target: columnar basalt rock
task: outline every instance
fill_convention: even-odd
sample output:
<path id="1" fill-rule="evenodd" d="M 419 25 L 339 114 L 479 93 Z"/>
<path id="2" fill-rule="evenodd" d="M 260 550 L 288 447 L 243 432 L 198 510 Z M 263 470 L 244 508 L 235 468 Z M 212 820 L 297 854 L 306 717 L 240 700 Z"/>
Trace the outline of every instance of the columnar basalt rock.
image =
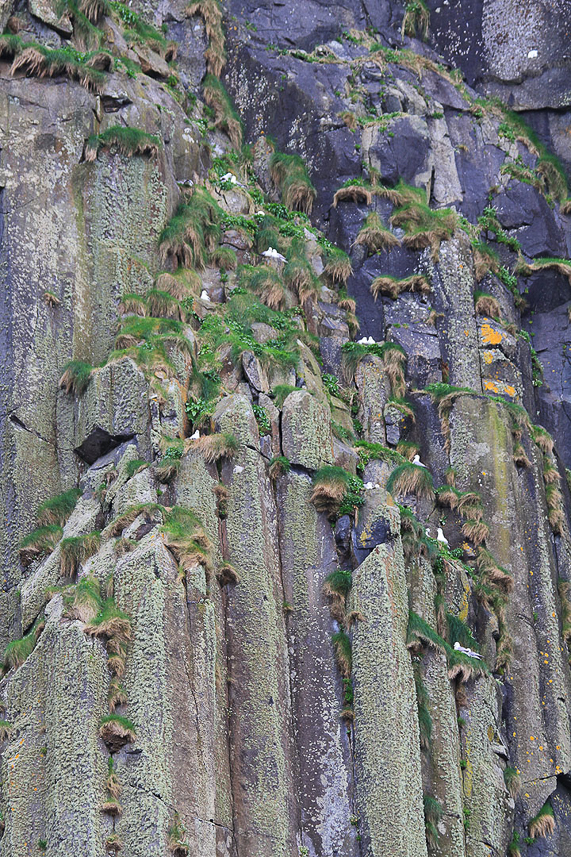
<path id="1" fill-rule="evenodd" d="M 0 607 L 4 667 L 0 683 L 0 854 L 4 857 L 122 854 L 128 857 L 503 857 L 565 854 L 569 847 L 571 563 L 569 472 L 571 436 L 565 388 L 570 292 L 567 89 L 563 36 L 570 16 L 563 3 L 521 11 L 512 1 L 446 4 L 309 0 L 303 8 L 254 1 L 116 4 L 0 6 L 0 280 L 0 499 L 3 578 Z"/>

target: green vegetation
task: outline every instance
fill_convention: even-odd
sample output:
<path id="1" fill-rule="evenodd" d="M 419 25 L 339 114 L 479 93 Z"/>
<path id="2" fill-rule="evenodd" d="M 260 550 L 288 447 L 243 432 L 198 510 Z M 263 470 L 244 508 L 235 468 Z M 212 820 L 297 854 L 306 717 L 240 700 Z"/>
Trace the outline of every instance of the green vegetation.
<path id="1" fill-rule="evenodd" d="M 443 814 L 443 810 L 441 805 L 437 799 L 430 795 L 425 794 L 423 798 L 425 823 L 425 831 L 427 843 L 430 853 L 438 848 L 439 837 L 438 826 Z"/>
<path id="2" fill-rule="evenodd" d="M 419 498 L 433 499 L 435 495 L 433 481 L 430 472 L 427 468 L 413 464 L 410 462 L 404 462 L 396 467 L 392 472 L 388 479 L 386 488 L 388 492 L 394 495 L 404 495 L 413 494 Z"/>
<path id="3" fill-rule="evenodd" d="M 110 55 L 103 52 L 89 53 L 82 53 L 70 47 L 51 49 L 42 44 L 20 42 L 19 47 L 16 51 L 10 72 L 13 76 L 17 72 L 23 72 L 30 77 L 48 77 L 65 76 L 78 82 L 92 93 L 101 93 L 106 83 L 106 75 L 97 67 L 103 65 L 108 68 L 113 63 Z M 16 43 L 4 43 L 9 51 Z"/>
<path id="4" fill-rule="evenodd" d="M 178 473 L 181 466 L 184 450 L 182 441 L 174 443 L 172 439 L 168 439 L 169 444 L 164 451 L 161 458 L 155 466 L 154 471 L 160 482 L 165 483 L 169 483 Z"/>
<path id="5" fill-rule="evenodd" d="M 521 778 L 516 768 L 510 767 L 509 766 L 505 768 L 503 776 L 506 787 L 514 801 L 517 797 L 521 788 Z"/>
<path id="6" fill-rule="evenodd" d="M 282 409 L 286 398 L 293 392 L 298 392 L 299 388 L 293 385 L 288 385 L 285 384 L 281 385 L 277 385 L 272 391 L 275 406 L 280 410 Z"/>
<path id="7" fill-rule="evenodd" d="M 38 509 L 36 517 L 37 522 L 40 527 L 55 525 L 63 527 L 76 506 L 78 500 L 82 493 L 80 489 L 72 488 L 50 499 L 43 502 Z"/>
<path id="8" fill-rule="evenodd" d="M 116 125 L 110 127 L 100 134 L 89 136 L 85 150 L 85 161 L 93 162 L 101 149 L 114 149 L 121 154 L 128 157 L 139 156 L 157 157 L 162 146 L 160 138 L 135 128 Z"/>
<path id="9" fill-rule="evenodd" d="M 520 843 L 520 834 L 514 830 L 511 840 L 508 847 L 508 857 L 521 857 L 521 852 L 519 847 Z"/>
<path id="10" fill-rule="evenodd" d="M 60 567 L 62 576 L 71 578 L 75 576 L 81 564 L 98 551 L 101 539 L 101 534 L 98 530 L 90 533 L 75 537 L 70 537 L 62 539 L 60 543 Z"/>
<path id="11" fill-rule="evenodd" d="M 80 360 L 71 360 L 65 366 L 64 371 L 59 381 L 59 385 L 67 394 L 72 393 L 78 396 L 82 394 L 86 389 L 90 381 L 93 368 L 90 363 Z"/>
<path id="12" fill-rule="evenodd" d="M 212 566 L 211 554 L 211 543 L 205 532 L 199 519 L 193 512 L 178 506 L 174 506 L 168 510 L 163 510 L 164 521 L 161 529 L 164 537 L 165 544 L 173 554 L 177 563 L 185 569 L 197 565 L 203 566 L 209 572 Z"/>
<path id="13" fill-rule="evenodd" d="M 10 642 L 6 647 L 4 653 L 4 671 L 11 669 L 16 669 L 22 665 L 31 654 L 35 647 L 38 639 L 45 625 L 43 616 L 37 619 L 28 633 L 24 635 L 21 639 Z"/>
<path id="14" fill-rule="evenodd" d="M 411 292 L 426 295 L 430 293 L 431 285 L 425 276 L 421 275 L 414 275 L 404 278 L 399 278 L 387 275 L 376 277 L 371 283 L 370 289 L 376 301 L 379 295 L 389 296 L 394 301 L 404 292 Z"/>
<path id="15" fill-rule="evenodd" d="M 185 857 L 189 852 L 189 846 L 185 841 L 186 833 L 187 833 L 178 813 L 175 811 L 173 821 L 168 830 L 168 844 L 169 850 L 173 852 L 178 857 Z"/>
<path id="16" fill-rule="evenodd" d="M 408 249 L 421 250 L 430 246 L 434 262 L 438 260 L 440 243 L 451 238 L 458 224 L 458 215 L 451 209 L 443 209 L 433 210 L 426 204 L 418 200 L 413 202 L 408 202 L 396 209 L 391 218 L 391 226 L 403 228 L 405 232 L 403 243 Z"/>
<path id="17" fill-rule="evenodd" d="M 424 646 L 428 646 L 446 654 L 448 665 L 448 674 L 450 679 L 459 678 L 460 681 L 467 681 L 475 676 L 489 673 L 487 667 L 483 660 L 476 659 L 456 650 L 432 628 L 429 624 L 413 611 L 409 611 L 409 621 L 407 635 L 407 647 L 415 654 L 421 652 Z"/>
<path id="18" fill-rule="evenodd" d="M 269 472 L 270 478 L 274 480 L 280 476 L 288 473 L 291 469 L 291 462 L 284 456 L 278 456 L 272 458 L 269 465 Z"/>
<path id="19" fill-rule="evenodd" d="M 352 648 L 350 639 L 345 631 L 341 630 L 332 635 L 332 640 L 336 662 L 342 677 L 347 679 L 350 677 L 352 669 Z"/>
<path id="20" fill-rule="evenodd" d="M 56 524 L 52 524 L 38 528 L 24 538 L 20 543 L 19 549 L 22 562 L 27 564 L 40 557 L 51 553 L 63 535 L 62 527 Z"/>
<path id="21" fill-rule="evenodd" d="M 162 33 L 147 22 L 131 8 L 120 2 L 109 2 L 111 9 L 115 15 L 126 27 L 123 34 L 128 44 L 143 44 L 149 47 L 168 62 L 172 61 L 176 55 L 176 43 L 167 41 Z M 83 2 L 101 2 L 101 0 L 83 0 Z"/>
<path id="22" fill-rule="evenodd" d="M 172 261 L 175 270 L 179 265 L 188 268 L 195 267 L 199 270 L 203 269 L 207 260 L 206 253 L 213 250 L 218 243 L 220 236 L 220 222 L 222 211 L 209 194 L 203 188 L 195 188 L 179 206 L 176 212 L 159 237 L 160 254 L 163 262 Z"/>
<path id="23" fill-rule="evenodd" d="M 311 181 L 306 167 L 301 157 L 296 154 L 289 155 L 275 151 L 270 161 L 270 170 L 272 179 L 280 190 L 283 202 L 291 211 L 300 211 L 309 214 L 311 212 L 316 195 L 316 191 Z"/>
<path id="24" fill-rule="evenodd" d="M 400 245 L 399 239 L 388 229 L 383 224 L 379 216 L 375 211 L 371 211 L 367 216 L 356 238 L 354 243 L 358 245 L 364 245 L 370 254 L 379 253 L 384 250 L 390 250 L 395 247 Z"/>
<path id="25" fill-rule="evenodd" d="M 361 494 L 363 487 L 362 480 L 339 467 L 326 465 L 316 472 L 313 478 L 313 489 L 310 499 L 318 512 L 325 512 L 329 518 L 333 519 L 341 515 L 353 513 L 364 501 Z"/>
<path id="26" fill-rule="evenodd" d="M 0 741 L 4 741 L 10 738 L 12 730 L 12 724 L 4 720 L 0 720 Z"/>
<path id="27" fill-rule="evenodd" d="M 429 697 L 422 678 L 421 661 L 415 658 L 413 661 L 413 671 L 415 683 L 418 714 L 420 741 L 421 748 L 429 751 L 432 734 L 433 723 L 429 707 Z"/>
<path id="28" fill-rule="evenodd" d="M 267 435 L 271 433 L 271 422 L 266 409 L 262 406 L 253 403 L 252 407 L 259 431 L 261 436 Z"/>
<path id="29" fill-rule="evenodd" d="M 136 739 L 136 730 L 134 724 L 126 717 L 112 713 L 101 718 L 99 730 L 99 734 L 102 739 L 110 748 L 111 752 L 115 752 L 127 743 L 133 743 Z"/>
<path id="30" fill-rule="evenodd" d="M 547 836 L 553 834 L 555 827 L 555 821 L 553 809 L 551 804 L 548 799 L 539 811 L 530 821 L 528 826 L 530 837 L 534 839 L 541 836 Z"/>
<path id="31" fill-rule="evenodd" d="M 234 148 L 239 149 L 242 144 L 242 124 L 229 96 L 223 84 L 214 74 L 210 73 L 205 76 L 203 84 L 203 93 L 206 104 L 214 111 L 214 127 L 227 133 Z"/>
<path id="32" fill-rule="evenodd" d="M 406 35 L 413 37 L 417 35 L 423 40 L 427 39 L 430 20 L 430 11 L 423 0 L 410 0 L 406 5 L 401 31 L 402 35 Z"/>

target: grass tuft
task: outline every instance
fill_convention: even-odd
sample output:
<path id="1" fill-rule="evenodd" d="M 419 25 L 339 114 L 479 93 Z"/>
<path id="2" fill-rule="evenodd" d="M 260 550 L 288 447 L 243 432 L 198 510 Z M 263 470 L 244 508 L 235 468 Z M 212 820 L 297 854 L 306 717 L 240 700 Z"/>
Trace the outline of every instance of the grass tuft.
<path id="1" fill-rule="evenodd" d="M 217 77 L 210 73 L 205 76 L 203 84 L 203 91 L 205 102 L 214 112 L 214 126 L 227 134 L 234 148 L 241 149 L 243 132 L 240 119 L 224 86 Z"/>
<path id="2" fill-rule="evenodd" d="M 378 253 L 384 250 L 390 250 L 395 247 L 400 245 L 399 239 L 388 229 L 383 224 L 378 214 L 373 211 L 368 214 L 354 242 L 357 245 L 364 245 L 370 254 Z"/>
<path id="3" fill-rule="evenodd" d="M 140 156 L 157 157 L 162 147 L 160 138 L 137 128 L 116 125 L 110 127 L 100 134 L 89 137 L 85 151 L 85 160 L 93 163 L 101 149 L 113 149 L 127 157 Z"/>
<path id="4" fill-rule="evenodd" d="M 90 533 L 75 537 L 70 537 L 62 539 L 60 545 L 60 570 L 63 577 L 73 578 L 76 574 L 80 565 L 97 552 L 99 548 L 101 540 L 101 534 L 98 530 Z"/>
<path id="5" fill-rule="evenodd" d="M 275 152 L 270 161 L 270 173 L 273 181 L 280 190 L 283 203 L 292 211 L 299 211 L 310 214 L 317 194 L 302 158 L 296 154 L 289 155 L 284 153 Z"/>
<path id="6" fill-rule="evenodd" d="M 72 360 L 67 363 L 59 382 L 59 387 L 68 394 L 72 393 L 78 396 L 84 392 L 89 384 L 93 368 L 89 363 L 79 360 Z"/>
<path id="7" fill-rule="evenodd" d="M 554 811 L 550 802 L 546 802 L 533 819 L 531 819 L 528 825 L 530 837 L 535 838 L 542 836 L 544 837 L 553 834 L 555 827 Z"/>
<path id="8" fill-rule="evenodd" d="M 413 494 L 420 498 L 434 499 L 435 495 L 434 487 L 432 477 L 428 469 L 408 462 L 398 465 L 388 479 L 386 487 L 388 492 L 394 495 L 404 495 Z"/>
<path id="9" fill-rule="evenodd" d="M 135 727 L 129 719 L 120 715 L 114 713 L 105 716 L 100 720 L 99 735 L 109 748 L 111 753 L 116 752 L 128 743 L 133 743 L 136 739 L 136 732 Z"/>

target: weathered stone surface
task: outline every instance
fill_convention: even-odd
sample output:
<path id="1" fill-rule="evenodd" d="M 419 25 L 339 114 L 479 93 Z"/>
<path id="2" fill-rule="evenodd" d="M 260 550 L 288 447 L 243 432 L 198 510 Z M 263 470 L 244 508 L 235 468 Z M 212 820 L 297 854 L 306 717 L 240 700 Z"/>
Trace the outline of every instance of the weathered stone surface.
<path id="1" fill-rule="evenodd" d="M 83 854 L 93 857 L 101 853 L 105 825 L 99 808 L 105 797 L 104 787 L 107 770 L 106 754 L 98 737 L 99 720 L 105 710 L 108 679 L 105 652 L 100 642 L 83 634 L 81 623 L 62 620 L 62 596 L 57 596 L 48 604 L 46 625 L 33 652 L 2 687 L 2 698 L 7 720 L 12 724 L 11 738 L 3 754 L 2 775 L 5 785 L 2 791 L 2 811 L 6 826 L 2 841 L 2 852 L 6 854 L 27 854 L 39 839 L 46 839 L 50 851 L 60 857 L 79 848 Z M 78 693 L 83 705 L 77 706 Z"/>
<path id="2" fill-rule="evenodd" d="M 307 392 L 301 390 L 291 393 L 285 400 L 282 413 L 282 444 L 284 454 L 291 462 L 315 471 L 324 464 L 333 463 L 333 449 L 329 408 Z"/>
<path id="3" fill-rule="evenodd" d="M 418 723 L 411 662 L 405 645 L 408 609 L 402 548 L 399 540 L 376 547 L 354 573 L 351 606 L 365 617 L 364 621 L 357 621 L 353 635 L 353 650 L 355 709 L 356 795 L 363 845 L 369 855 L 392 853 L 420 857 L 427 854 L 423 820 Z"/>
<path id="4" fill-rule="evenodd" d="M 329 525 L 307 501 L 312 488 L 309 477 L 299 474 L 290 474 L 278 484 L 278 501 L 280 529 L 284 536 L 281 545 L 281 559 L 285 598 L 292 609 L 286 621 L 290 653 L 292 700 L 295 736 L 299 756 L 298 793 L 302 815 L 302 845 L 308 848 L 311 855 L 356 855 L 359 849 L 355 828 L 351 825 L 352 807 L 352 777 L 348 731 L 339 716 L 344 704 L 341 681 L 334 659 L 331 636 L 336 630 L 323 589 L 326 576 L 337 567 L 337 559 L 332 531 Z"/>

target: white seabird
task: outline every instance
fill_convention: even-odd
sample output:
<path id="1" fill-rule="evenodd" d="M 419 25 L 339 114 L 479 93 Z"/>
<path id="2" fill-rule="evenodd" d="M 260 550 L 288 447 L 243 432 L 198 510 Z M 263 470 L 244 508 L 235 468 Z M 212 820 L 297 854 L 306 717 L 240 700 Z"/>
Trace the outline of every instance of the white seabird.
<path id="1" fill-rule="evenodd" d="M 210 298 L 206 290 L 203 289 L 200 296 L 200 300 L 206 301 L 210 302 Z"/>
<path id="2" fill-rule="evenodd" d="M 482 659 L 481 655 L 468 648 L 461 646 L 459 642 L 454 643 L 454 649 L 461 652 L 466 655 L 470 657 L 478 659 Z"/>
<path id="3" fill-rule="evenodd" d="M 229 182 L 233 184 L 237 184 L 237 179 L 235 175 L 231 173 L 226 173 L 225 175 L 221 177 L 220 181 L 223 182 Z"/>
<path id="4" fill-rule="evenodd" d="M 262 253 L 262 256 L 275 259 L 285 263 L 287 262 L 287 259 L 274 248 L 270 246 L 267 250 Z"/>
<path id="5" fill-rule="evenodd" d="M 441 527 L 437 527 L 437 541 L 447 547 L 449 546 L 449 543 L 445 536 Z"/>
<path id="6" fill-rule="evenodd" d="M 412 462 L 414 465 L 422 467 L 426 469 L 428 469 L 426 465 L 421 462 L 419 454 L 416 454 L 413 459 Z"/>
<path id="7" fill-rule="evenodd" d="M 537 49 L 533 49 L 529 51 L 527 56 L 528 56 L 529 59 L 537 58 L 538 56 L 538 51 Z"/>
<path id="8" fill-rule="evenodd" d="M 364 484 L 364 489 L 367 490 L 371 490 L 374 488 L 374 484 L 370 481 Z"/>
<path id="9" fill-rule="evenodd" d="M 200 437 L 200 432 L 198 429 L 190 436 L 190 440 L 198 440 Z"/>

